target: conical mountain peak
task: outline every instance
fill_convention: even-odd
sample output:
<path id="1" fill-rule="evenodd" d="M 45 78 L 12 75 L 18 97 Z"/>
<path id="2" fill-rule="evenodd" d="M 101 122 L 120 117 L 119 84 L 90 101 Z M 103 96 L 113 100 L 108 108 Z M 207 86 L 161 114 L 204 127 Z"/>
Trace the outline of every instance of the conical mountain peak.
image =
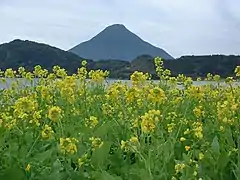
<path id="1" fill-rule="evenodd" d="M 163 50 L 152 45 L 146 42 L 129 30 L 122 24 L 114 24 L 109 26 L 104 29 L 98 34 L 88 41 L 82 43 L 69 50 L 70 51 L 82 57 L 95 60 L 106 59 L 117 59 L 130 61 L 143 54 L 148 54 L 152 56 L 159 56 L 165 59 L 174 59 Z"/>

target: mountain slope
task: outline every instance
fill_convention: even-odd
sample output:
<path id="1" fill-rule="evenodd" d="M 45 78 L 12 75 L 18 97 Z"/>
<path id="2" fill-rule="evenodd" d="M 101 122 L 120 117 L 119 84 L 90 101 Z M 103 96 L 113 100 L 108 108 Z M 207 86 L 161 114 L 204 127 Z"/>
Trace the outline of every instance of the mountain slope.
<path id="1" fill-rule="evenodd" d="M 130 61 L 137 57 L 141 55 L 146 54 L 150 55 L 154 57 L 159 56 L 165 59 L 172 59 L 174 58 L 162 49 L 156 47 L 144 41 L 139 37 L 130 31 L 123 25 L 119 24 L 115 24 L 107 27 L 101 32 L 91 39 L 76 46 L 69 50 L 69 51 L 74 53 L 80 56 L 95 60 L 108 59 L 118 59 Z"/>
<path id="2" fill-rule="evenodd" d="M 58 65 L 69 70 L 69 72 L 73 72 L 74 71 L 80 66 L 83 59 L 76 55 L 70 52 L 64 51 L 60 49 L 44 44 L 34 42 L 30 41 L 14 40 L 14 41 L 0 45 L 0 67 L 1 69 L 12 68 L 16 69 L 20 66 L 23 66 L 30 70 L 32 70 L 35 65 L 40 65 L 45 68 L 49 70 L 55 65 Z"/>

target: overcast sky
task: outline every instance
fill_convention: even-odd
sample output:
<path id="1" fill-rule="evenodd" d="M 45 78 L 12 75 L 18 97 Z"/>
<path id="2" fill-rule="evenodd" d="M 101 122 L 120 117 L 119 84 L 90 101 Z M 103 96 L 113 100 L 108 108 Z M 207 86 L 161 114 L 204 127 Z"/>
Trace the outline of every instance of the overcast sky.
<path id="1" fill-rule="evenodd" d="M 26 39 L 49 44 L 67 50 L 76 45 L 93 37 L 107 26 L 113 24 L 123 24 L 130 30 L 146 41 L 165 50 L 175 57 L 192 54 L 198 55 L 203 54 L 240 54 L 240 0 L 86 0 L 0 0 L 0 43 L 9 42 L 16 38 L 26 40 Z"/>

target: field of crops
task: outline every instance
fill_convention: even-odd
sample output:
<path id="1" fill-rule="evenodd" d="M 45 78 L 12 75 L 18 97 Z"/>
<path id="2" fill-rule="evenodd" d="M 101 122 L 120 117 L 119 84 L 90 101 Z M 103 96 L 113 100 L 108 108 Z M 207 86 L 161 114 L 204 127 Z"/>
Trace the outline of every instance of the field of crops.
<path id="1" fill-rule="evenodd" d="M 175 78 L 171 76 L 171 71 L 163 69 L 161 58 L 155 58 L 156 70 L 159 76 L 159 83 L 152 83 L 148 74 L 136 72 L 131 75 L 131 86 L 121 83 L 115 83 L 108 86 L 102 84 L 109 73 L 100 70 L 87 72 L 84 61 L 76 74 L 68 76 L 65 70 L 55 65 L 52 74 L 36 65 L 34 72 L 26 72 L 22 67 L 16 72 L 10 69 L 0 73 L 3 83 L 5 78 L 22 77 L 31 82 L 33 78 L 39 78 L 39 84 L 35 86 L 26 86 L 17 81 L 8 88 L 0 92 L 0 180 L 24 180 L 28 179 L 37 180 L 79 180 L 83 179 L 110 180 L 196 180 L 240 180 L 240 87 L 232 86 L 232 82 L 240 75 L 240 67 L 236 67 L 236 76 L 225 79 L 227 86 L 216 85 L 192 86 L 192 79 L 181 75 Z M 221 81 L 219 76 L 208 74 L 207 80 Z M 182 83 L 184 89 L 175 88 L 177 83 Z M 90 81 L 85 80 L 88 76 Z"/>

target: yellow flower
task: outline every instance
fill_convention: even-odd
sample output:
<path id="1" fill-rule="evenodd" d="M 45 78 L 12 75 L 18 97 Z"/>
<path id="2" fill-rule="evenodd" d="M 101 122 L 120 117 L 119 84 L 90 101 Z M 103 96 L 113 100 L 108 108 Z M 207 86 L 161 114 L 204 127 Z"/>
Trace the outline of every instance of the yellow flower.
<path id="1" fill-rule="evenodd" d="M 158 123 L 160 116 L 160 111 L 158 110 L 150 110 L 142 116 L 141 117 L 142 121 L 141 124 L 141 128 L 144 133 L 149 133 L 154 132 L 154 131 L 156 127 L 156 123 Z"/>
<path id="2" fill-rule="evenodd" d="M 194 122 L 193 125 L 193 130 L 194 134 L 197 138 L 202 139 L 203 137 L 203 127 L 202 123 L 198 122 Z"/>
<path id="3" fill-rule="evenodd" d="M 180 164 L 176 164 L 175 167 L 176 174 L 177 174 L 183 170 L 186 166 L 185 164 L 181 163 Z"/>
<path id="4" fill-rule="evenodd" d="M 130 142 L 135 143 L 139 143 L 138 138 L 136 137 L 131 137 L 130 140 Z"/>
<path id="5" fill-rule="evenodd" d="M 239 77 L 240 75 L 240 66 L 238 66 L 234 69 L 236 70 L 234 71 L 237 77 Z"/>
<path id="6" fill-rule="evenodd" d="M 60 151 L 65 154 L 75 154 L 77 152 L 77 148 L 76 144 L 78 141 L 77 139 L 73 138 L 60 138 Z"/>
<path id="7" fill-rule="evenodd" d="M 95 148 L 100 148 L 103 144 L 103 142 L 100 138 L 92 137 L 88 139 L 91 141 L 91 142 L 93 150 L 97 149 Z"/>
<path id="8" fill-rule="evenodd" d="M 219 129 L 222 133 L 224 131 L 224 127 L 222 126 L 221 125 Z"/>
<path id="9" fill-rule="evenodd" d="M 214 75 L 213 79 L 215 79 L 213 80 L 217 82 L 221 80 L 219 79 L 222 78 L 218 75 Z"/>
<path id="10" fill-rule="evenodd" d="M 186 141 L 186 138 L 182 137 L 180 139 L 181 142 Z"/>
<path id="11" fill-rule="evenodd" d="M 82 66 L 86 66 L 87 65 L 87 61 L 85 60 L 84 59 L 81 63 Z"/>
<path id="12" fill-rule="evenodd" d="M 121 143 L 121 149 L 125 151 L 126 152 L 130 151 L 132 152 L 136 152 L 138 147 L 140 146 L 140 145 L 139 141 L 137 137 L 131 137 L 129 140 L 125 141 L 122 140 Z"/>
<path id="13" fill-rule="evenodd" d="M 48 112 L 48 118 L 53 121 L 55 122 L 60 119 L 61 119 L 62 116 L 61 115 L 62 111 L 60 107 L 56 106 L 54 106 L 50 108 Z"/>
<path id="14" fill-rule="evenodd" d="M 91 129 L 95 127 L 96 127 L 97 123 L 98 125 L 98 121 L 97 117 L 93 116 L 89 116 L 91 117 L 89 119 L 85 119 L 85 126 L 91 128 Z"/>
<path id="15" fill-rule="evenodd" d="M 167 124 L 167 129 L 168 133 L 171 133 L 176 125 L 175 123 L 169 123 L 171 124 Z"/>
<path id="16" fill-rule="evenodd" d="M 233 77 L 227 77 L 225 80 L 226 83 L 230 84 L 234 81 Z"/>
<path id="17" fill-rule="evenodd" d="M 84 163 L 86 163 L 88 156 L 89 155 L 85 153 L 82 157 L 78 159 L 78 164 L 80 168 Z"/>
<path id="18" fill-rule="evenodd" d="M 126 141 L 121 140 L 121 149 L 125 150 L 128 149 L 128 146 Z"/>
<path id="19" fill-rule="evenodd" d="M 190 133 L 190 131 L 191 130 L 187 129 L 184 131 L 184 135 L 186 135 Z"/>
<path id="20" fill-rule="evenodd" d="M 77 77 L 81 80 L 85 80 L 87 75 L 87 71 L 86 67 L 80 67 L 82 68 L 78 68 L 77 75 Z"/>
<path id="21" fill-rule="evenodd" d="M 191 147 L 189 146 L 185 146 L 185 150 L 188 151 L 189 151 Z"/>
<path id="22" fill-rule="evenodd" d="M 48 139 L 52 138 L 53 134 L 54 134 L 54 132 L 50 126 L 46 125 L 45 125 L 43 130 L 42 131 L 41 136 L 42 134 L 42 138 L 47 139 Z"/>
<path id="23" fill-rule="evenodd" d="M 98 83 L 102 83 L 104 80 L 109 74 L 109 73 L 108 71 L 98 70 L 92 70 L 89 72 L 89 76 L 92 81 Z"/>
<path id="24" fill-rule="evenodd" d="M 31 168 L 31 165 L 29 164 L 28 163 L 25 169 L 28 173 L 29 172 Z"/>
<path id="25" fill-rule="evenodd" d="M 158 87 L 153 87 L 155 88 L 151 88 L 149 91 L 148 98 L 151 102 L 160 103 L 165 101 L 166 99 L 165 93 L 162 89 Z"/>
<path id="26" fill-rule="evenodd" d="M 14 78 L 16 73 L 17 72 L 12 69 L 10 67 L 8 70 L 7 68 L 4 74 L 6 78 Z"/>
<path id="27" fill-rule="evenodd" d="M 204 158 L 204 154 L 201 152 L 200 151 L 198 158 L 199 156 L 199 160 L 202 160 Z"/>
<path id="28" fill-rule="evenodd" d="M 202 109 L 204 107 L 201 106 L 197 106 L 199 107 L 195 107 L 193 111 L 196 117 L 198 118 L 203 117 L 205 113 Z"/>
<path id="29" fill-rule="evenodd" d="M 24 119 L 29 115 L 30 115 L 37 109 L 38 105 L 36 101 L 33 97 L 22 97 L 20 98 L 15 102 L 14 107 L 14 116 L 18 118 Z"/>
<path id="30" fill-rule="evenodd" d="M 150 77 L 151 76 L 147 73 L 144 74 L 143 72 L 135 71 L 130 77 L 130 79 L 133 85 L 135 86 L 139 86 L 144 84 Z"/>

